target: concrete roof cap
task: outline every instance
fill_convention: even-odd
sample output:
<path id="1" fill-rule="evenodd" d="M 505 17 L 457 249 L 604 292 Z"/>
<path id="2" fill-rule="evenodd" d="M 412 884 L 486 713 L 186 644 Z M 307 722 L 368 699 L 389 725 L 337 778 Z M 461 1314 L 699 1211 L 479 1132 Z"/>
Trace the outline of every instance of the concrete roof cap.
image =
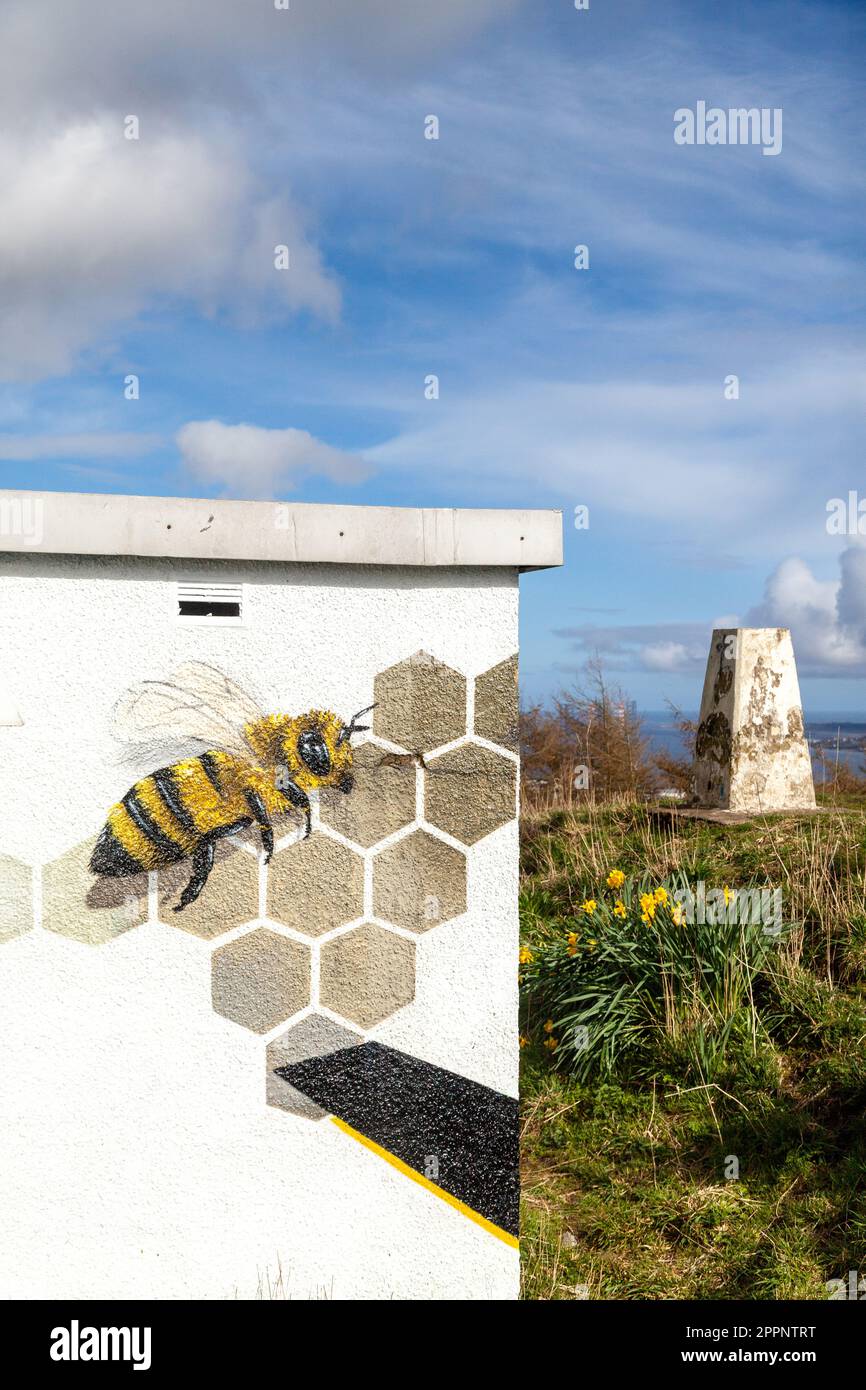
<path id="1" fill-rule="evenodd" d="M 562 513 L 555 510 L 417 508 L 152 497 L 105 494 L 0 490 L 0 552 L 185 558 L 389 566 L 548 568 L 562 565 Z"/>

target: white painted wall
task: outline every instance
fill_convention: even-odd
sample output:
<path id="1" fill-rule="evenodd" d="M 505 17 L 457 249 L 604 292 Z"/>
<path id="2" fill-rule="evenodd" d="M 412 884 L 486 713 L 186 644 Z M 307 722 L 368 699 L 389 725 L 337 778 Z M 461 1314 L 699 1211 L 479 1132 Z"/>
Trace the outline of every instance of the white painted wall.
<path id="1" fill-rule="evenodd" d="M 38 929 L 0 947 L 0 1122 L 4 1134 L 0 1164 L 0 1297 L 249 1297 L 280 1266 L 292 1297 L 502 1298 L 517 1294 L 518 1254 L 329 1125 L 312 1123 L 263 1105 L 263 1040 L 220 1017 L 210 1007 L 210 948 L 172 925 L 151 922 L 97 948 Z M 158 677 L 186 658 L 209 661 L 230 673 L 269 709 L 299 711 L 319 705 L 350 712 L 371 702 L 374 673 L 423 648 L 472 677 L 517 650 L 517 573 L 503 570 L 389 569 L 0 555 L 0 677 L 24 724 L 0 729 L 0 851 L 39 867 L 99 830 L 109 805 L 151 767 L 126 763 L 109 732 L 109 714 L 121 690 L 138 679 Z M 516 1094 L 517 826 L 513 821 L 469 850 L 469 909 L 465 915 L 418 938 L 416 1000 L 373 1031 L 381 1040 L 510 1094 Z M 175 580 L 207 578 L 246 582 L 246 621 L 243 627 L 179 626 L 171 616 Z"/>

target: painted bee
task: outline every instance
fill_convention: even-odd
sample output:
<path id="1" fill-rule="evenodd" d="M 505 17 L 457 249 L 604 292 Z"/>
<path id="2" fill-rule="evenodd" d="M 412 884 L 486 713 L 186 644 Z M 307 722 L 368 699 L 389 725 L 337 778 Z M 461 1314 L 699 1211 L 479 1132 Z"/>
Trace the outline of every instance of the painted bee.
<path id="1" fill-rule="evenodd" d="M 312 710 L 302 715 L 264 714 L 245 692 L 216 668 L 192 661 L 178 668 L 167 682 L 144 681 L 131 688 L 121 699 L 114 712 L 114 733 L 132 742 L 168 738 L 203 742 L 209 750 L 162 768 L 138 781 L 112 809 L 94 847 L 89 866 L 95 875 L 118 877 L 161 868 L 191 857 L 193 873 L 174 910 L 181 911 L 201 894 L 213 865 L 216 841 L 254 824 L 258 827 L 267 862 L 274 851 L 273 819 L 297 809 L 305 814 L 305 839 L 311 834 L 310 790 L 333 787 L 348 794 L 353 788 L 351 736 L 370 727 L 356 722 L 374 706 L 358 712 L 348 724 L 330 711 Z"/>

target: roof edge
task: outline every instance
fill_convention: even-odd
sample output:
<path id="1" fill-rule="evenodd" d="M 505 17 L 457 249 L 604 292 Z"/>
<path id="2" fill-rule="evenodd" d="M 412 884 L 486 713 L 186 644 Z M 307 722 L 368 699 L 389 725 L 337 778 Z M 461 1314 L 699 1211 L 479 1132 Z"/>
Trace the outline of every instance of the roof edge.
<path id="1" fill-rule="evenodd" d="M 0 552 L 151 557 L 390 566 L 549 568 L 562 565 L 562 512 L 554 510 L 423 508 L 140 496 L 0 489 Z"/>

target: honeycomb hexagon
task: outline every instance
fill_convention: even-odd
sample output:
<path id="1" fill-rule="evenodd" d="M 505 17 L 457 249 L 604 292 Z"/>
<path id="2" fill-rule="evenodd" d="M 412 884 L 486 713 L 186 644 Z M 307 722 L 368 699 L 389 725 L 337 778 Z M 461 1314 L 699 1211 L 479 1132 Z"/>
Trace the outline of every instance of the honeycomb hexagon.
<path id="1" fill-rule="evenodd" d="M 313 1013 L 292 1026 L 268 1044 L 266 1064 L 266 1103 L 285 1112 L 319 1120 L 327 1113 L 313 1101 L 276 1073 L 278 1067 L 326 1055 L 363 1043 L 363 1035 L 323 1015 Z"/>
<path id="2" fill-rule="evenodd" d="M 211 939 L 258 916 L 258 887 L 259 871 L 257 859 L 234 845 L 222 841 L 217 846 L 212 870 L 202 895 L 180 911 L 173 911 L 191 875 L 191 861 L 187 860 L 159 872 L 159 915 L 164 921 L 202 938 Z"/>
<path id="3" fill-rule="evenodd" d="M 33 926 L 33 871 L 28 865 L 10 856 L 0 855 L 0 945 L 31 930 Z"/>
<path id="4" fill-rule="evenodd" d="M 148 878 L 146 873 L 116 878 L 94 876 L 89 870 L 89 860 L 96 841 L 95 835 L 46 865 L 43 871 L 42 906 L 42 925 L 47 929 L 89 945 L 101 945 L 145 921 L 148 913 Z"/>
<path id="5" fill-rule="evenodd" d="M 258 928 L 217 949 L 212 956 L 212 1000 L 215 1011 L 224 1017 L 256 1033 L 265 1033 L 307 1006 L 310 1001 L 310 948 L 264 928 Z"/>
<path id="6" fill-rule="evenodd" d="M 321 952 L 320 971 L 320 1000 L 323 1006 L 365 1029 L 382 1021 L 414 999 L 415 961 L 415 943 L 372 923 L 365 923 L 323 944 Z"/>
<path id="7" fill-rule="evenodd" d="M 377 674 L 374 684 L 375 711 L 373 717 L 373 729 L 376 735 L 411 751 L 424 752 L 452 741 L 466 733 L 466 680 L 463 675 L 423 651 Z"/>
<path id="8" fill-rule="evenodd" d="M 335 790 L 320 794 L 320 816 L 323 821 L 350 840 L 365 847 L 371 846 L 415 819 L 416 771 L 414 765 L 393 762 L 394 755 L 370 742 L 356 748 L 351 769 L 355 780 L 354 789 L 347 795 Z"/>
<path id="9" fill-rule="evenodd" d="M 417 933 L 424 932 L 444 921 L 462 914 L 466 909 L 466 859 L 463 853 L 426 832 L 419 829 L 381 852 L 374 860 L 373 877 L 373 900 L 375 916 Z"/>
<path id="10" fill-rule="evenodd" d="M 364 864 L 358 854 L 324 834 L 317 833 L 276 853 L 269 867 L 267 903 L 269 918 L 283 923 L 308 936 L 318 936 L 363 914 Z"/>
<path id="11" fill-rule="evenodd" d="M 519 737 L 518 660 L 516 654 L 477 677 L 475 683 L 474 728 L 477 735 L 517 752 Z"/>
<path id="12" fill-rule="evenodd" d="M 425 819 L 467 845 L 473 844 L 516 816 L 517 769 L 515 763 L 502 755 L 475 743 L 470 742 L 429 761 L 425 778 Z"/>

